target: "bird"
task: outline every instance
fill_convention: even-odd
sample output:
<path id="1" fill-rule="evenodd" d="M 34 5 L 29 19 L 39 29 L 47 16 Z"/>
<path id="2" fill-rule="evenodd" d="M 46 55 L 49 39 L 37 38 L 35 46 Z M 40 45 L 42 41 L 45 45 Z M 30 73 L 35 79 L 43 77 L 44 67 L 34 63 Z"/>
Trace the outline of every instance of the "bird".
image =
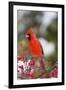
<path id="1" fill-rule="evenodd" d="M 33 57 L 37 57 L 35 56 L 39 57 L 40 67 L 42 71 L 42 73 L 43 75 L 45 71 L 45 67 L 43 59 L 44 58 L 43 55 L 44 55 L 42 47 L 36 35 L 32 29 L 32 27 L 31 27 L 27 30 L 26 34 L 27 40 L 28 38 L 28 43 L 30 51 Z"/>

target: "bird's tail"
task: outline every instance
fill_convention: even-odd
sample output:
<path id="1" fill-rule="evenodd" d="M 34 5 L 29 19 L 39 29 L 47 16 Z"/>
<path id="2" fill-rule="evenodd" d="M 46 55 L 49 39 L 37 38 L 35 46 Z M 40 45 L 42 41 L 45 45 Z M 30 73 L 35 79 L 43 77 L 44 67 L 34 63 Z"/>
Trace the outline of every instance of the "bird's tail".
<path id="1" fill-rule="evenodd" d="M 45 72 L 45 65 L 43 61 L 43 57 L 41 57 L 39 61 L 40 63 L 40 69 L 43 75 Z"/>

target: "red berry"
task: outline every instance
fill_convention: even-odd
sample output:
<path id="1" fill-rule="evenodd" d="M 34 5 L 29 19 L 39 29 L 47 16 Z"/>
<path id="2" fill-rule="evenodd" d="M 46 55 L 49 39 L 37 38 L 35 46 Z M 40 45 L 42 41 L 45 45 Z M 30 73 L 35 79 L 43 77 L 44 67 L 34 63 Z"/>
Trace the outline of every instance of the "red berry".
<path id="1" fill-rule="evenodd" d="M 30 78 L 29 77 L 29 73 L 27 71 L 26 73 L 26 79 Z"/>
<path id="2" fill-rule="evenodd" d="M 21 61 L 23 59 L 21 58 L 23 57 L 19 56 L 17 57 L 18 61 Z"/>
<path id="3" fill-rule="evenodd" d="M 30 73 L 30 76 L 33 78 L 35 78 L 36 75 L 34 70 L 33 69 Z"/>
<path id="4" fill-rule="evenodd" d="M 54 71 L 53 69 L 50 73 L 50 77 L 54 77 L 55 73 L 54 75 Z"/>
<path id="5" fill-rule="evenodd" d="M 30 66 L 32 67 L 35 66 L 35 61 L 34 60 L 30 60 L 29 65 Z"/>
<path id="6" fill-rule="evenodd" d="M 58 64 L 55 64 L 55 75 L 57 78 L 58 74 Z"/>

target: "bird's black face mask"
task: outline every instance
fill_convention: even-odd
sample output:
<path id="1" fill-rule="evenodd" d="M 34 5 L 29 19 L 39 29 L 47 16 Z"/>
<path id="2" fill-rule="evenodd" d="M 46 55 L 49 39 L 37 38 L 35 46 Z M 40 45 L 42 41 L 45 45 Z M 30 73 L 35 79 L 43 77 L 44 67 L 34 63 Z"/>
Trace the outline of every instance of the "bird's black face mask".
<path id="1" fill-rule="evenodd" d="M 26 37 L 28 40 L 31 40 L 31 38 L 30 34 L 27 34 Z"/>

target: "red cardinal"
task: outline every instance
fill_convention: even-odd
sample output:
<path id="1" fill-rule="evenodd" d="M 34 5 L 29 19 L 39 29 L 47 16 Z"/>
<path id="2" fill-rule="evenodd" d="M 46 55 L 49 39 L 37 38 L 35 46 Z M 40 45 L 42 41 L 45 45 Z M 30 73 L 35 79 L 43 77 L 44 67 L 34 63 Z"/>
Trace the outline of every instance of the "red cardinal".
<path id="1" fill-rule="evenodd" d="M 45 70 L 43 59 L 42 57 L 43 55 L 43 50 L 41 45 L 38 39 L 35 34 L 32 30 L 32 28 L 29 28 L 26 34 L 26 36 L 28 39 L 29 46 L 32 56 L 35 57 L 36 56 L 40 58 L 40 62 L 39 60 L 41 68 L 41 69 L 43 72 L 44 74 Z"/>

